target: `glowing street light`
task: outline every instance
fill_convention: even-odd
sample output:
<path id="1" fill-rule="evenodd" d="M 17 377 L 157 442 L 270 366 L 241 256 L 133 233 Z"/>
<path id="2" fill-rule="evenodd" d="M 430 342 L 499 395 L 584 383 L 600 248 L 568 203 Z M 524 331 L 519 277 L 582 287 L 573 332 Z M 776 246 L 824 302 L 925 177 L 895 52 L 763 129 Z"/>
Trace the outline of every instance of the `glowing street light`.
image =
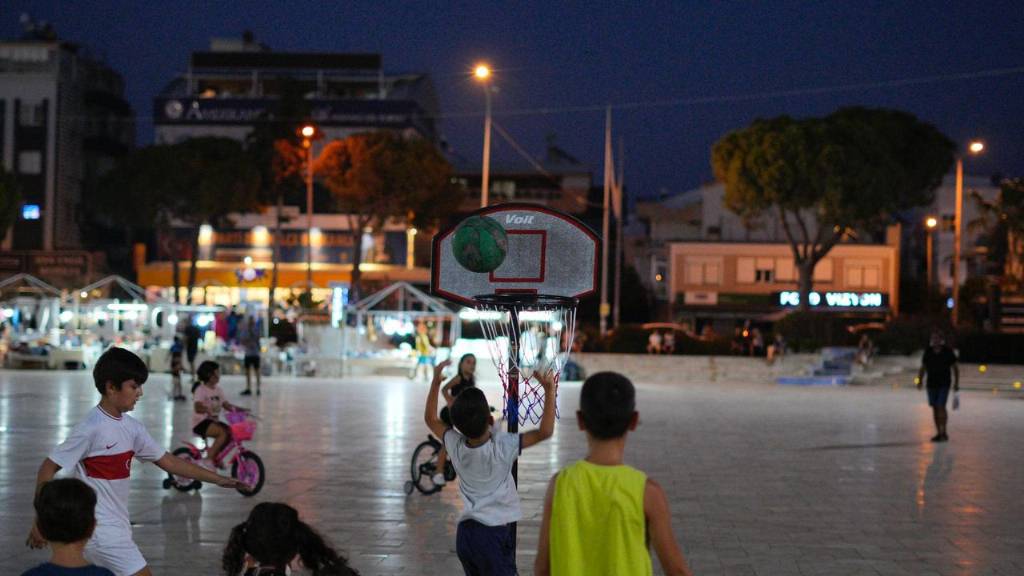
<path id="1" fill-rule="evenodd" d="M 953 305 L 951 315 L 951 321 L 955 329 L 958 322 L 960 283 L 960 275 L 962 236 L 963 164 L 962 154 L 958 154 L 956 164 L 955 212 L 954 233 L 953 278 Z M 967 149 L 970 154 L 980 154 L 985 148 L 983 142 L 975 140 L 970 142 Z"/>
<path id="2" fill-rule="evenodd" d="M 930 292 L 933 285 L 933 263 L 934 257 L 933 253 L 934 231 L 938 224 L 937 218 L 930 216 L 926 218 L 925 223 L 927 229 L 926 244 L 926 268 L 927 286 Z"/>
<path id="3" fill-rule="evenodd" d="M 302 145 L 307 150 L 306 167 L 306 201 L 307 223 L 306 248 L 306 279 L 307 289 L 312 294 L 312 248 L 313 226 L 313 150 L 312 141 L 322 136 L 315 125 L 307 123 L 299 129 L 299 134 L 303 139 Z"/>
<path id="4" fill-rule="evenodd" d="M 481 207 L 487 207 L 489 198 L 489 169 L 490 159 L 491 121 L 491 92 L 492 88 L 490 82 L 492 74 L 490 67 L 488 65 L 481 63 L 474 68 L 474 77 L 484 84 L 485 98 L 485 116 L 484 139 L 483 161 L 481 191 Z"/>

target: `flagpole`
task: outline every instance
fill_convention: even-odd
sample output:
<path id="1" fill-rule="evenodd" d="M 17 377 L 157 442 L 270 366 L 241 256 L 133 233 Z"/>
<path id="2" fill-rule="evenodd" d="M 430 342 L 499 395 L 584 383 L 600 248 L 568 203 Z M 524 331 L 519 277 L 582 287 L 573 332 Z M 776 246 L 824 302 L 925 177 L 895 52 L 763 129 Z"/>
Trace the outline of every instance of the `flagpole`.
<path id="1" fill-rule="evenodd" d="M 601 291 L 599 314 L 599 332 L 602 337 L 606 336 L 609 311 L 608 296 L 608 254 L 609 232 L 609 209 L 613 170 L 612 166 L 611 121 L 611 106 L 609 105 L 606 110 L 605 149 L 603 214 L 602 231 L 602 258 Z"/>
<path id="2" fill-rule="evenodd" d="M 623 209 L 624 195 L 624 140 L 620 137 L 619 145 L 618 174 L 615 180 L 615 189 L 614 200 L 616 220 L 616 252 L 614 286 L 613 327 L 618 328 L 620 321 L 622 267 L 624 245 L 623 234 L 623 227 L 624 213 Z"/>

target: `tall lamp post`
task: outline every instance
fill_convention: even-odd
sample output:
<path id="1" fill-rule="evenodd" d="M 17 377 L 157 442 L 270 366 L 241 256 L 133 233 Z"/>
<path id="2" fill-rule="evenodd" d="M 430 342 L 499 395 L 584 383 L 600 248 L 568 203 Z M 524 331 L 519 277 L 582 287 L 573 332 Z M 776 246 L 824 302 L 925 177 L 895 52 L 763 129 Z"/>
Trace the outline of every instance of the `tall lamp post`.
<path id="1" fill-rule="evenodd" d="M 926 246 L 926 284 L 930 298 L 931 291 L 934 285 L 933 269 L 934 263 L 934 232 L 937 226 L 938 222 L 935 217 L 929 217 L 924 221 L 927 229 Z"/>
<path id="2" fill-rule="evenodd" d="M 481 207 L 487 207 L 489 200 L 489 175 L 490 153 L 491 129 L 491 88 L 490 80 L 492 75 L 490 67 L 481 63 L 474 68 L 474 77 L 484 85 L 485 99 L 485 117 L 483 158 L 481 192 Z"/>
<path id="3" fill-rule="evenodd" d="M 313 217 L 313 140 L 319 137 L 319 132 L 314 124 L 306 124 L 300 128 L 303 148 L 307 150 L 306 163 L 306 203 L 307 223 L 306 246 L 306 283 L 307 291 L 312 294 L 313 283 L 312 278 L 312 241 Z"/>
<path id="4" fill-rule="evenodd" d="M 960 276 L 961 253 L 962 249 L 963 171 L 963 159 L 962 154 L 958 154 L 956 161 L 955 215 L 954 232 L 953 277 L 953 304 L 951 316 L 952 326 L 956 327 L 958 323 L 959 311 Z M 984 144 L 979 141 L 972 141 L 968 146 L 968 153 L 977 155 L 984 150 Z"/>

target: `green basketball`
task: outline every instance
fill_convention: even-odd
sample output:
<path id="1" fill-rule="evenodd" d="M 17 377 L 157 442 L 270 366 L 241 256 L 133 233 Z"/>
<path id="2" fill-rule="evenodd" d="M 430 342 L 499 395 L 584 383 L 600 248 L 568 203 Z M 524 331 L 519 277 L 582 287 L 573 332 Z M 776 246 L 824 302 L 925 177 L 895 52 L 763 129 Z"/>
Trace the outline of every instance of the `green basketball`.
<path id="1" fill-rule="evenodd" d="M 483 216 L 473 216 L 464 220 L 456 229 L 453 240 L 453 250 L 456 260 L 464 267 L 474 272 L 483 273 L 491 272 L 499 267 L 505 259 L 507 251 L 507 237 L 504 228 L 494 219 Z"/>

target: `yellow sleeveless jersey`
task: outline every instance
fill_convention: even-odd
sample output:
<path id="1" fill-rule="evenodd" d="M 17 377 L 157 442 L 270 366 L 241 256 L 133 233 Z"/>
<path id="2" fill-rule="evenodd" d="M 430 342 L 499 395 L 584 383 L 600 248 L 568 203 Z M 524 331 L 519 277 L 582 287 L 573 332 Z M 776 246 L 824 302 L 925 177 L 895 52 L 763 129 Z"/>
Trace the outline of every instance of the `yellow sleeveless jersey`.
<path id="1" fill-rule="evenodd" d="M 652 574 L 652 563 L 646 543 L 646 520 L 644 510 L 645 473 L 628 466 L 600 466 L 581 460 L 559 472 L 555 485 L 549 534 L 549 555 L 552 576 L 647 576 Z"/>

